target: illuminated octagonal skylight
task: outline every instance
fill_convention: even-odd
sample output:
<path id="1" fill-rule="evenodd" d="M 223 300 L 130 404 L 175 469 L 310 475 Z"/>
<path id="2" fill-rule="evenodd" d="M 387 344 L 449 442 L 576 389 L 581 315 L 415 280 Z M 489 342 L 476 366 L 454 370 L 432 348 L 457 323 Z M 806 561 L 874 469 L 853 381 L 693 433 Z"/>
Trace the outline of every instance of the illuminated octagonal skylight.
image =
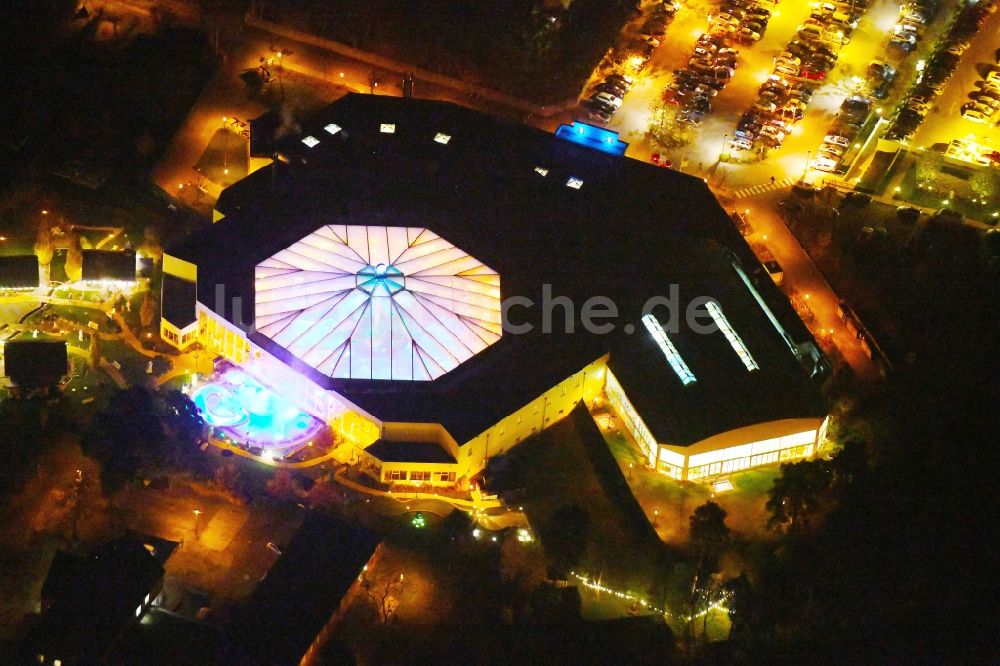
<path id="1" fill-rule="evenodd" d="M 334 378 L 410 380 L 431 380 L 451 370 L 501 338 L 500 276 L 486 265 L 425 228 L 402 227 L 327 225 L 255 266 L 255 329 L 322 373 Z"/>

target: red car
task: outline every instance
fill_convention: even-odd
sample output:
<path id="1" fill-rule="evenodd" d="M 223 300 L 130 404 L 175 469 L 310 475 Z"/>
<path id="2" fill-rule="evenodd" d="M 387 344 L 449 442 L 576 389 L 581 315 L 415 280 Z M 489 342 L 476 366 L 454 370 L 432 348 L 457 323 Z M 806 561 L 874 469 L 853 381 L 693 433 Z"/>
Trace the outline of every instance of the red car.
<path id="1" fill-rule="evenodd" d="M 826 77 L 826 72 L 820 70 L 816 70 L 807 68 L 803 68 L 800 73 L 800 76 L 807 79 L 817 81 L 823 81 Z"/>

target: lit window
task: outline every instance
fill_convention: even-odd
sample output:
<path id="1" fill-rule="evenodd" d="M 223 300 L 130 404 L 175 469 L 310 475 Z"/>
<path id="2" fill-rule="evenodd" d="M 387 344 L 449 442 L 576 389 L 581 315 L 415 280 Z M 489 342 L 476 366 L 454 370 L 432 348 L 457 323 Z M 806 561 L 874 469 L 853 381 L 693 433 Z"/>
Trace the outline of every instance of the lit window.
<path id="1" fill-rule="evenodd" d="M 334 135 L 341 131 L 342 128 L 336 124 L 332 123 L 325 126 L 324 128 L 329 134 Z"/>
<path id="2" fill-rule="evenodd" d="M 566 183 L 566 186 L 575 189 L 580 189 L 584 183 L 581 179 L 574 177 L 570 177 Z"/>
<path id="3" fill-rule="evenodd" d="M 548 169 L 541 167 L 536 166 L 534 169 L 535 172 L 544 177 L 548 175 L 549 171 Z"/>
<path id="4" fill-rule="evenodd" d="M 434 138 L 434 141 L 443 144 L 448 144 L 452 136 L 445 134 L 441 133 L 437 133 Z"/>
<path id="5" fill-rule="evenodd" d="M 390 134 L 395 133 L 396 125 L 391 123 L 382 123 L 380 126 L 380 133 L 386 133 Z"/>
<path id="6" fill-rule="evenodd" d="M 59 659 L 54 659 L 53 662 L 53 666 L 61 666 L 62 664 L 61 660 Z"/>
<path id="7" fill-rule="evenodd" d="M 708 301 L 705 306 L 716 325 L 722 332 L 745 366 L 748 372 L 758 370 L 759 366 L 753 358 L 745 344 L 729 323 L 718 304 L 714 301 Z"/>
<path id="8" fill-rule="evenodd" d="M 150 601 L 150 595 L 146 593 L 144 603 L 148 605 Z"/>
<path id="9" fill-rule="evenodd" d="M 142 610 L 142 606 L 140 605 L 139 607 L 138 605 L 135 611 L 135 616 L 138 617 L 141 615 Z"/>
<path id="10" fill-rule="evenodd" d="M 667 358 L 669 364 L 685 386 L 695 382 L 696 378 L 686 364 L 660 324 L 651 313 L 642 317 L 642 321 Z"/>
<path id="11" fill-rule="evenodd" d="M 314 147 L 320 143 L 318 139 L 310 135 L 302 139 L 302 142 L 310 148 Z"/>

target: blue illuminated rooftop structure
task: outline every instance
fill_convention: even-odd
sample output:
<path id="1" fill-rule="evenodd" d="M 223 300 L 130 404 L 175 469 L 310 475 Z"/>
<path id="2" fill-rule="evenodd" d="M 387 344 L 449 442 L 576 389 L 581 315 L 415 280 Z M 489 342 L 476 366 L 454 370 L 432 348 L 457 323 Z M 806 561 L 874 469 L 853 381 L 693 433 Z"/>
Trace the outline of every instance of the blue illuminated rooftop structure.
<path id="1" fill-rule="evenodd" d="M 578 121 L 574 121 L 572 125 L 561 125 L 556 132 L 557 137 L 600 151 L 615 155 L 624 155 L 628 144 L 620 140 L 617 132 Z"/>
<path id="2" fill-rule="evenodd" d="M 357 287 L 363 291 L 374 296 L 383 295 L 392 295 L 404 289 L 404 277 L 401 271 L 393 265 L 380 263 L 373 266 L 369 265 L 361 269 L 357 275 Z"/>

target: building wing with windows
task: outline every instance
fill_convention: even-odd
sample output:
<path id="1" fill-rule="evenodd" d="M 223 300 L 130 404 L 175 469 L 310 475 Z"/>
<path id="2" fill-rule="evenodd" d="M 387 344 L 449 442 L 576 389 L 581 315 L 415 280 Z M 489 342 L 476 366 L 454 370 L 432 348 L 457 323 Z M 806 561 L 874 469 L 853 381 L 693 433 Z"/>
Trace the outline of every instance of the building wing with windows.
<path id="1" fill-rule="evenodd" d="M 598 136 L 596 142 L 616 149 L 595 151 L 593 132 L 572 130 L 555 135 L 442 102 L 351 94 L 301 122 L 301 133 L 274 140 L 277 160 L 224 190 L 216 205 L 215 223 L 164 253 L 164 338 L 181 349 L 198 341 L 352 440 L 363 465 L 382 482 L 440 486 L 469 483 L 489 460 L 569 414 L 577 403 L 609 406 L 624 422 L 651 465 L 679 479 L 703 478 L 775 460 L 810 456 L 825 412 L 817 387 L 826 374 L 827 360 L 702 180 L 624 157 L 616 136 Z M 612 299 L 617 313 L 585 331 L 580 316 L 597 295 Z M 691 324 L 688 309 L 716 329 L 707 334 Z"/>

